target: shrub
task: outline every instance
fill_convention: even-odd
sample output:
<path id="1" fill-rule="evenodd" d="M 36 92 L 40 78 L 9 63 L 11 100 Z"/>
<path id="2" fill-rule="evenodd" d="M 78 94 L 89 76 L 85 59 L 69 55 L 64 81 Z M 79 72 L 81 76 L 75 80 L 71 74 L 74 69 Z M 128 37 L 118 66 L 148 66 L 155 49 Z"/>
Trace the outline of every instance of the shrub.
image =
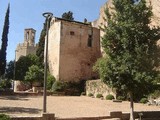
<path id="1" fill-rule="evenodd" d="M 97 93 L 96 98 L 100 98 L 104 96 L 102 94 L 98 94 Z"/>
<path id="2" fill-rule="evenodd" d="M 52 86 L 56 80 L 55 77 L 50 74 L 48 74 L 47 81 L 47 90 L 51 90 L 52 88 Z"/>
<path id="3" fill-rule="evenodd" d="M 66 84 L 59 81 L 55 81 L 53 85 L 52 86 L 52 91 L 55 92 L 62 92 L 64 89 L 66 85 L 64 85 Z"/>
<path id="4" fill-rule="evenodd" d="M 114 99 L 114 96 L 110 94 L 106 96 L 106 100 L 110 100 Z"/>
<path id="5" fill-rule="evenodd" d="M 117 100 L 125 100 L 125 96 L 119 96 L 118 95 Z"/>
<path id="6" fill-rule="evenodd" d="M 91 93 L 89 93 L 88 96 L 91 97 L 94 95 Z"/>
<path id="7" fill-rule="evenodd" d="M 140 100 L 141 101 L 139 102 L 144 104 L 148 102 L 148 99 L 147 98 L 143 98 Z"/>
<path id="8" fill-rule="evenodd" d="M 65 95 L 74 96 L 80 96 L 83 91 L 84 93 L 85 89 L 85 80 L 81 80 L 77 82 L 72 81 L 70 82 L 65 82 L 65 88 L 64 89 Z"/>
<path id="9" fill-rule="evenodd" d="M 0 89 L 4 89 L 11 88 L 11 80 L 3 79 L 1 80 L 0 81 Z"/>
<path id="10" fill-rule="evenodd" d="M 80 94 L 85 96 L 86 94 L 87 93 L 83 92 Z"/>
<path id="11" fill-rule="evenodd" d="M 0 114 L 0 120 L 11 120 L 9 116 L 4 114 Z"/>
<path id="12" fill-rule="evenodd" d="M 41 84 L 42 82 L 43 84 L 44 76 L 44 70 L 38 66 L 36 65 L 32 65 L 32 66 L 28 68 L 30 69 L 26 72 L 25 79 L 26 82 L 30 82 L 31 86 L 34 82 L 37 82 Z"/>
<path id="13" fill-rule="evenodd" d="M 51 91 L 54 92 L 62 92 L 66 94 L 64 95 L 76 96 L 80 96 L 83 91 L 84 93 L 85 89 L 85 80 L 82 80 L 78 82 L 65 82 L 55 81 L 53 85 L 52 84 L 52 88 Z"/>

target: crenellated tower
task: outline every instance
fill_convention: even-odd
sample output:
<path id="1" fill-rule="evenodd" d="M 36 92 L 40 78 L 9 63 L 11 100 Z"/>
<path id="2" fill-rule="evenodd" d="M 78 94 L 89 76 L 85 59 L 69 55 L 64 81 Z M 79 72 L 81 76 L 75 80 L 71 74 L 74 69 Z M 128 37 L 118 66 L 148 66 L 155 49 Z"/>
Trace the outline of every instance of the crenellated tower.
<path id="1" fill-rule="evenodd" d="M 30 28 L 29 29 L 25 29 L 24 32 L 24 43 L 28 43 L 29 46 L 34 46 L 35 44 L 35 35 L 36 31 L 34 29 Z"/>
<path id="2" fill-rule="evenodd" d="M 15 53 L 16 51 L 15 55 L 16 53 L 16 61 L 18 61 L 18 60 L 21 56 L 25 56 L 29 54 L 36 54 L 36 48 L 37 48 L 35 44 L 35 38 L 36 30 L 35 30 L 32 28 L 28 28 L 24 30 L 24 43 L 22 43 L 18 44 Z"/>

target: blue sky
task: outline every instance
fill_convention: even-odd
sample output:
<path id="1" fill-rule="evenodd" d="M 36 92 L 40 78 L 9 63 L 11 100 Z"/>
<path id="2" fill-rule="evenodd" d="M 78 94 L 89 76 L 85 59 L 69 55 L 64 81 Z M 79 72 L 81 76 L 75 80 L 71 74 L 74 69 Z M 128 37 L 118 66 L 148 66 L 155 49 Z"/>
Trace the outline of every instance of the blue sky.
<path id="1" fill-rule="evenodd" d="M 22 43 L 24 39 L 24 29 L 27 28 L 32 28 L 36 30 L 36 43 L 38 42 L 41 30 L 43 26 L 44 19 L 45 19 L 42 15 L 42 13 L 47 12 L 52 12 L 54 16 L 59 17 L 65 12 L 72 11 L 73 13 L 74 19 L 77 21 L 83 21 L 86 17 L 88 21 L 92 21 L 96 20 L 99 16 L 100 7 L 108 0 L 0 0 L 0 38 L 1 39 L 4 22 L 4 19 L 7 7 L 9 2 L 10 2 L 10 20 L 9 37 L 7 51 L 7 61 L 14 60 L 15 56 L 15 50 L 18 43 Z M 0 40 L 0 44 L 1 44 L 1 40 Z"/>

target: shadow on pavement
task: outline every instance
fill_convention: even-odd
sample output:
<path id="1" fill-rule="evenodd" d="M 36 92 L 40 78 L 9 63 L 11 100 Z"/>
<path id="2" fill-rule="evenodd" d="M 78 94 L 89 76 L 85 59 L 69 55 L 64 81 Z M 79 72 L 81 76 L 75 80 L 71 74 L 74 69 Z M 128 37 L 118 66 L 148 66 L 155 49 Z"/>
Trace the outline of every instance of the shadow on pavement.
<path id="1" fill-rule="evenodd" d="M 16 107 L 1 107 L 0 109 L 0 113 L 22 113 L 33 114 L 37 114 L 41 112 L 42 110 L 35 108 L 30 108 Z"/>
<path id="2" fill-rule="evenodd" d="M 0 99 L 5 100 L 18 100 L 27 101 L 29 100 L 25 97 L 19 96 L 2 96 L 4 97 L 0 97 Z"/>

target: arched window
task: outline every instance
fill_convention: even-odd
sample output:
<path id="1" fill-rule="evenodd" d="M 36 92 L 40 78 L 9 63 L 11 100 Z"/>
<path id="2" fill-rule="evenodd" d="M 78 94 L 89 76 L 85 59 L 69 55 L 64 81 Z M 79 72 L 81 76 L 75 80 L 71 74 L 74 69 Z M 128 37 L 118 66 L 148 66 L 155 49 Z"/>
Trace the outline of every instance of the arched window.
<path id="1" fill-rule="evenodd" d="M 26 36 L 26 40 L 30 39 L 29 38 L 29 32 L 27 32 Z"/>

